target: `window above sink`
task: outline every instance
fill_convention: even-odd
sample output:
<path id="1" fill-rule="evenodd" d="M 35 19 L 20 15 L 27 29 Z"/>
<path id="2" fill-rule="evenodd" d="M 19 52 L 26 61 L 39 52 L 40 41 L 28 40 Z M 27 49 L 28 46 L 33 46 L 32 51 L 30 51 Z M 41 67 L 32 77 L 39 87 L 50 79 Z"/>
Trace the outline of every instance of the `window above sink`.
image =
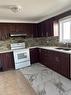
<path id="1" fill-rule="evenodd" d="M 71 16 L 67 16 L 69 17 L 66 17 L 62 19 L 59 20 L 59 42 L 64 43 L 71 43 Z"/>

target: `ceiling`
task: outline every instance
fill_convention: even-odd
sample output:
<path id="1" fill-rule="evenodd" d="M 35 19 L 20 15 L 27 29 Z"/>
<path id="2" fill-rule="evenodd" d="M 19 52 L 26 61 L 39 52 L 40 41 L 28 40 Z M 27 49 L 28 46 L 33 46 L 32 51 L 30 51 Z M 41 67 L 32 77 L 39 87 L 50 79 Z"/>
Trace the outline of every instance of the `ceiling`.
<path id="1" fill-rule="evenodd" d="M 71 9 L 71 0 L 0 0 L 0 6 L 3 5 L 12 5 L 21 6 L 22 8 L 22 10 L 18 12 L 14 12 L 9 9 L 4 8 L 0 8 L 0 22 L 18 22 L 25 23 L 23 22 L 28 23 L 37 23 L 49 18 L 63 12 L 67 11 Z"/>

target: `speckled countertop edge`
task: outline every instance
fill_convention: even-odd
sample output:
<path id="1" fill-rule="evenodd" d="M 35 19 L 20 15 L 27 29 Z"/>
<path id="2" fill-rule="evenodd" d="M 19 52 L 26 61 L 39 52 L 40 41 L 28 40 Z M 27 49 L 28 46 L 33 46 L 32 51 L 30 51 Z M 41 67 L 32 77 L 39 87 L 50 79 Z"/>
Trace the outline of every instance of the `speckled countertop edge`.
<path id="1" fill-rule="evenodd" d="M 70 54 L 71 54 L 71 50 L 60 50 L 55 48 L 59 48 L 58 47 L 48 46 L 35 46 L 33 47 L 28 47 L 24 49 L 26 49 L 39 48 L 43 49 L 56 51 L 65 53 Z M 13 50 L 9 49 L 7 50 L 0 50 L 0 53 L 13 52 Z"/>

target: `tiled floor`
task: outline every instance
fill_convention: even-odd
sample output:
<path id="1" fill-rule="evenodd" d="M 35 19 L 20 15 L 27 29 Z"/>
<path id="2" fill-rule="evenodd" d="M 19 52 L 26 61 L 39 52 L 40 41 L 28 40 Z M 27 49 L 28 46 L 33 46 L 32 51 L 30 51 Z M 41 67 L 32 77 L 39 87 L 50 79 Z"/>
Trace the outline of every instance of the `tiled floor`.
<path id="1" fill-rule="evenodd" d="M 28 82 L 22 74 L 23 73 L 21 73 L 18 71 L 14 71 L 16 70 L 12 71 L 0 72 L 0 95 L 36 95 L 34 90 L 32 88 Z"/>
<path id="2" fill-rule="evenodd" d="M 29 67 L 22 69 L 18 70 L 22 72 L 22 73 L 32 86 L 34 90 L 35 90 L 38 95 L 71 95 L 71 80 L 68 79 L 55 72 L 44 66 L 38 63 L 39 64 L 35 63 L 37 64 L 34 64 L 30 67 Z"/>

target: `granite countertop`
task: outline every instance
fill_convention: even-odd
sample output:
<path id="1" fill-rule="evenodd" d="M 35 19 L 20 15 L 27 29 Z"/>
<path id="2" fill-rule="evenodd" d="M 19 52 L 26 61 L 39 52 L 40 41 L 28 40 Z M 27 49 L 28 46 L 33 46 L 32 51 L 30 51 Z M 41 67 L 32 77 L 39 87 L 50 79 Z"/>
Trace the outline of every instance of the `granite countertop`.
<path id="1" fill-rule="evenodd" d="M 71 50 L 69 50 L 57 49 L 58 48 L 62 48 L 60 47 L 41 47 L 39 48 L 50 50 L 61 52 L 71 54 Z M 63 48 L 65 48 L 64 46 Z"/>
<path id="2" fill-rule="evenodd" d="M 0 49 L 0 53 L 12 52 L 14 51 L 10 49 Z"/>
<path id="3" fill-rule="evenodd" d="M 71 54 L 71 50 L 69 50 L 57 49 L 55 49 L 60 47 L 47 46 L 35 46 L 33 47 L 27 47 L 27 49 L 38 48 L 50 50 L 61 52 Z M 0 53 L 12 52 L 14 51 L 9 48 L 5 48 L 7 49 L 0 49 Z"/>
<path id="4" fill-rule="evenodd" d="M 0 48 L 0 53 L 12 52 L 14 51 L 10 49 L 12 48 Z M 35 47 L 28 47 L 24 49 L 26 49 L 37 48 L 37 46 L 33 46 Z"/>

